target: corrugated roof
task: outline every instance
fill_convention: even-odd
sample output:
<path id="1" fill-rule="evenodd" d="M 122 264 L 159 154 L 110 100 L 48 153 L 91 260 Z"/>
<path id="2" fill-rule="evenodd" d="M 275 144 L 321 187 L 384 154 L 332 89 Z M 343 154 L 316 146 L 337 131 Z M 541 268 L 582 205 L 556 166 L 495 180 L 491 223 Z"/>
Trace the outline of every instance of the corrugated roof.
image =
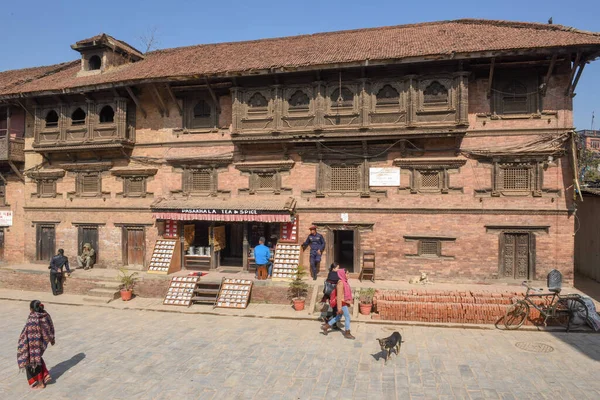
<path id="1" fill-rule="evenodd" d="M 590 45 L 600 50 L 600 34 L 557 25 L 503 21 L 463 19 L 457 20 L 353 30 L 240 42 L 209 44 L 154 51 L 146 54 L 144 60 L 112 69 L 103 74 L 75 77 L 80 68 L 79 63 L 73 63 L 70 67 L 16 86 L 7 87 L 0 84 L 0 96 L 18 93 L 30 93 L 70 89 L 105 84 L 129 83 L 149 79 L 161 79 L 202 75 L 219 76 L 252 74 L 261 71 L 290 71 L 313 68 L 326 65 L 348 65 L 368 60 L 372 63 L 395 61 L 414 57 L 435 56 L 458 57 L 462 54 L 492 51 L 503 51 Z M 4 74 L 23 74 L 21 71 L 10 71 Z"/>

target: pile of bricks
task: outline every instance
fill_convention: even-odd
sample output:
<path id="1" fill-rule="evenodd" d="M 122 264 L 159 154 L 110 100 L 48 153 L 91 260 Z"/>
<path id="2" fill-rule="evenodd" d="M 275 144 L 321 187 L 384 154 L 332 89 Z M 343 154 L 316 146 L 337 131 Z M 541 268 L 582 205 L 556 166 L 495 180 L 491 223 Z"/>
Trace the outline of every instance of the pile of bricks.
<path id="1" fill-rule="evenodd" d="M 523 298 L 523 293 L 512 292 L 472 291 L 451 291 L 416 289 L 399 291 L 389 290 L 378 290 L 374 297 L 374 303 L 376 307 L 376 313 L 372 318 L 382 320 L 453 323 L 492 324 L 497 322 L 501 323 L 506 311 L 507 306 L 513 302 L 513 298 Z M 539 318 L 539 312 L 531 307 L 529 320 L 525 323 L 530 324 Z"/>

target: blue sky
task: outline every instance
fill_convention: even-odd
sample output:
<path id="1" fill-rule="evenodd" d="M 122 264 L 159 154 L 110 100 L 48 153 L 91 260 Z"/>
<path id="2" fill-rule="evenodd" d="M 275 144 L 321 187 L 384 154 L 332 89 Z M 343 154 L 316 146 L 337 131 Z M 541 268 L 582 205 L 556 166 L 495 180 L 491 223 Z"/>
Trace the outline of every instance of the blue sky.
<path id="1" fill-rule="evenodd" d="M 79 40 L 104 32 L 140 48 L 140 37 L 155 29 L 159 48 L 177 47 L 194 44 L 244 40 L 359 28 L 464 18 L 502 19 L 545 23 L 552 16 L 555 23 L 592 31 L 600 32 L 600 0 L 586 0 L 568 2 L 555 0 L 501 1 L 443 1 L 411 2 L 395 0 L 376 1 L 336 0 L 269 1 L 259 0 L 231 1 L 173 0 L 168 1 L 148 0 L 106 0 L 91 2 L 66 0 L 50 2 L 46 0 L 29 0 L 2 4 L 2 30 L 0 35 L 3 51 L 0 60 L 0 71 L 62 62 L 79 58 L 69 46 Z M 576 91 L 577 95 L 574 100 L 575 124 L 578 129 L 590 129 L 592 110 L 596 115 L 595 128 L 600 130 L 600 60 L 586 66 Z"/>

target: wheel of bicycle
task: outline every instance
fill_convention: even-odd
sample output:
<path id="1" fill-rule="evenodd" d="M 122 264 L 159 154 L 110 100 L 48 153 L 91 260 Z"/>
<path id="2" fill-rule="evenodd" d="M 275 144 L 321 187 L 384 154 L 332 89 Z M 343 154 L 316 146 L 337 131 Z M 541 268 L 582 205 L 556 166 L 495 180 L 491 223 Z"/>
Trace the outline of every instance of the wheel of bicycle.
<path id="1" fill-rule="evenodd" d="M 507 329 L 517 329 L 522 326 L 529 314 L 530 307 L 526 302 L 522 300 L 518 300 L 517 302 L 512 304 L 507 307 L 504 319 L 504 324 Z"/>
<path id="2" fill-rule="evenodd" d="M 570 312 L 567 331 L 574 322 L 579 322 L 582 324 L 586 324 L 589 316 L 587 307 L 581 298 L 574 297 L 567 298 L 561 299 L 561 302 L 564 303 Z"/>

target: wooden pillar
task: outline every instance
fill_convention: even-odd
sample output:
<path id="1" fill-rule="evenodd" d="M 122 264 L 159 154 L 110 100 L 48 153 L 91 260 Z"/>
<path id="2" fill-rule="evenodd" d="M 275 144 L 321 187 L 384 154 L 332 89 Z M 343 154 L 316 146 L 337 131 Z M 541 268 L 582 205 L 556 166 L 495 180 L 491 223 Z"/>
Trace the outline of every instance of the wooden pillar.
<path id="1" fill-rule="evenodd" d="M 243 226 L 243 264 L 242 269 L 245 271 L 249 270 L 248 269 L 248 252 L 249 248 L 248 235 L 248 223 L 244 221 Z"/>

